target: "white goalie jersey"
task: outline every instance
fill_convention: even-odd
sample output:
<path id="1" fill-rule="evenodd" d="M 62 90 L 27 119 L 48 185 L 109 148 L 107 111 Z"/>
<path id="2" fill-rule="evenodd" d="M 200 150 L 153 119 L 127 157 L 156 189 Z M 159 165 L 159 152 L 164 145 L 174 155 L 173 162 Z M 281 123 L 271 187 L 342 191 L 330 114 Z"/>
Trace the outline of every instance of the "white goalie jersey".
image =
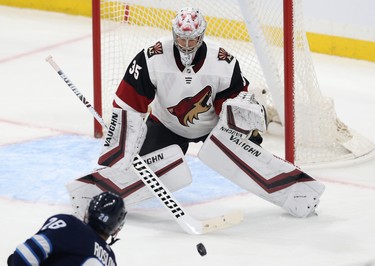
<path id="1" fill-rule="evenodd" d="M 217 123 L 222 103 L 228 98 L 234 97 L 241 91 L 247 90 L 248 82 L 242 75 L 238 61 L 215 43 L 204 42 L 195 55 L 192 64 L 185 67 L 181 62 L 180 54 L 174 45 L 173 38 L 160 41 L 139 53 L 131 63 L 116 93 L 114 105 L 124 109 L 130 109 L 143 113 L 147 112 L 147 107 L 152 101 L 152 115 L 164 124 L 168 129 L 181 136 L 192 139 L 209 134 Z"/>

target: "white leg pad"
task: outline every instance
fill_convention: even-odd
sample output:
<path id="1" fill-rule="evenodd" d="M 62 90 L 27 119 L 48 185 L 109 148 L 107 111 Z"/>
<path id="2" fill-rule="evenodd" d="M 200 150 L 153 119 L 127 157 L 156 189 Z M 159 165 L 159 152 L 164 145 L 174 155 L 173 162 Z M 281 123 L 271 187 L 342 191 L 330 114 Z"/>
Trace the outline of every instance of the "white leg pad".
<path id="1" fill-rule="evenodd" d="M 244 134 L 237 132 L 226 127 L 218 125 L 211 133 L 205 142 L 198 154 L 199 158 L 206 164 L 220 174 L 243 188 L 276 205 L 281 207 L 294 216 L 299 217 L 306 217 L 313 213 L 318 204 L 325 187 L 322 183 L 314 179 L 293 165 L 265 150 L 259 146 L 246 139 Z"/>
<path id="2" fill-rule="evenodd" d="M 82 218 L 91 198 L 95 195 L 105 191 L 111 191 L 115 192 L 123 197 L 127 206 L 132 205 L 153 197 L 153 195 L 138 177 L 132 169 L 125 172 L 114 168 L 106 167 L 95 171 L 87 175 L 77 179 L 67 184 L 66 187 L 69 193 L 72 205 L 74 210 L 74 214 Z M 146 155 L 142 157 L 145 161 L 155 173 L 168 188 L 172 192 L 180 189 L 190 184 L 192 180 L 191 173 L 184 156 L 179 146 L 175 145 L 170 146 L 159 150 Z"/>
<path id="3" fill-rule="evenodd" d="M 65 185 L 69 193 L 71 204 L 73 208 L 73 215 L 82 220 L 83 220 L 85 213 L 89 203 L 94 196 L 104 191 L 94 184 L 86 183 L 76 180 L 75 180 Z"/>

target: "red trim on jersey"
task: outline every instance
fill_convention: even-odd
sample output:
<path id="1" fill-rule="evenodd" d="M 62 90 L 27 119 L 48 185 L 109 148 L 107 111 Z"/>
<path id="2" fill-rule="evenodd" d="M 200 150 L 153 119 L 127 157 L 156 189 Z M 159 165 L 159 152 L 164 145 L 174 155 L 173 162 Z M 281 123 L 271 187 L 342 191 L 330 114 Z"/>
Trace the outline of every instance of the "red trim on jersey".
<path id="1" fill-rule="evenodd" d="M 116 94 L 120 99 L 131 107 L 135 110 L 141 113 L 146 113 L 148 109 L 148 105 L 152 102 L 152 100 L 138 93 L 135 88 L 124 80 L 122 80 L 116 92 Z"/>
<path id="2" fill-rule="evenodd" d="M 219 115 L 222 109 L 222 106 L 225 100 L 226 101 L 228 99 L 236 97 L 239 93 L 240 92 L 234 92 L 233 94 L 228 97 L 224 98 L 215 99 L 213 103 L 214 105 L 216 114 Z M 246 92 L 247 87 L 243 89 L 245 90 Z"/>
<path id="3" fill-rule="evenodd" d="M 223 98 L 225 99 L 215 99 L 213 103 L 215 110 L 216 114 L 219 115 L 222 109 L 223 102 L 227 99 Z"/>
<path id="4" fill-rule="evenodd" d="M 241 91 L 237 91 L 232 93 L 228 98 L 227 96 L 224 98 L 215 98 L 214 102 L 213 103 L 215 110 L 216 114 L 219 115 L 222 109 L 222 106 L 225 100 L 232 98 L 234 98 L 242 91 L 248 91 L 248 85 L 247 85 L 243 87 Z"/>
<path id="5" fill-rule="evenodd" d="M 149 117 L 151 119 L 159 123 L 160 123 L 160 121 L 156 116 L 151 113 L 153 112 L 150 112 Z"/>
<path id="6" fill-rule="evenodd" d="M 115 100 L 114 99 L 112 104 L 114 108 L 120 108 L 121 110 L 121 107 L 117 104 Z"/>

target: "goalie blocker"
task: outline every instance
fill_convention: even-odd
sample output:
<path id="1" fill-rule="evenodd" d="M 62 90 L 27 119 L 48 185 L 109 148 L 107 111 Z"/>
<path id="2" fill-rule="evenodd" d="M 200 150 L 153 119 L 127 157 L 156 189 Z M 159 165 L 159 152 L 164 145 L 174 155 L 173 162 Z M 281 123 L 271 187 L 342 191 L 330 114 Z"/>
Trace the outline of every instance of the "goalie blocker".
<path id="1" fill-rule="evenodd" d="M 198 156 L 203 162 L 216 171 L 241 187 L 274 204 L 284 209 L 294 216 L 299 217 L 306 217 L 314 213 L 325 187 L 322 183 L 314 179 L 292 164 L 274 155 L 248 139 L 252 132 L 263 131 L 265 128 L 265 118 L 264 109 L 254 99 L 254 97 L 248 97 L 249 93 L 241 94 L 233 99 L 227 100 L 223 106 L 219 122 L 207 138 L 198 154 Z M 248 119 L 253 120 L 245 123 Z"/>
<path id="2" fill-rule="evenodd" d="M 98 160 L 98 164 L 103 166 L 114 167 L 114 168 L 127 171 L 130 167 L 136 154 L 138 153 L 145 139 L 147 128 L 143 120 L 142 114 L 129 110 L 125 110 L 118 108 L 113 108 L 112 113 L 111 122 L 109 126 L 105 137 L 101 154 Z"/>

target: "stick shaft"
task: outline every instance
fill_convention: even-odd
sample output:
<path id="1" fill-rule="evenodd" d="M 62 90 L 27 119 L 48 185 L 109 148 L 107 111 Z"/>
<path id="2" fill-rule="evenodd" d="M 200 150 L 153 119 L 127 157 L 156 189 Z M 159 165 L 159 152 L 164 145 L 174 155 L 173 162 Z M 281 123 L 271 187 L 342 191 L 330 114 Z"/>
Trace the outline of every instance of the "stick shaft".
<path id="1" fill-rule="evenodd" d="M 69 87 L 72 91 L 78 98 L 87 108 L 95 118 L 102 126 L 102 127 L 107 128 L 107 127 L 104 120 L 96 111 L 90 103 L 78 89 L 74 84 L 62 70 L 56 63 L 53 59 L 52 56 L 47 56 L 46 60 L 55 70 L 65 82 Z"/>

